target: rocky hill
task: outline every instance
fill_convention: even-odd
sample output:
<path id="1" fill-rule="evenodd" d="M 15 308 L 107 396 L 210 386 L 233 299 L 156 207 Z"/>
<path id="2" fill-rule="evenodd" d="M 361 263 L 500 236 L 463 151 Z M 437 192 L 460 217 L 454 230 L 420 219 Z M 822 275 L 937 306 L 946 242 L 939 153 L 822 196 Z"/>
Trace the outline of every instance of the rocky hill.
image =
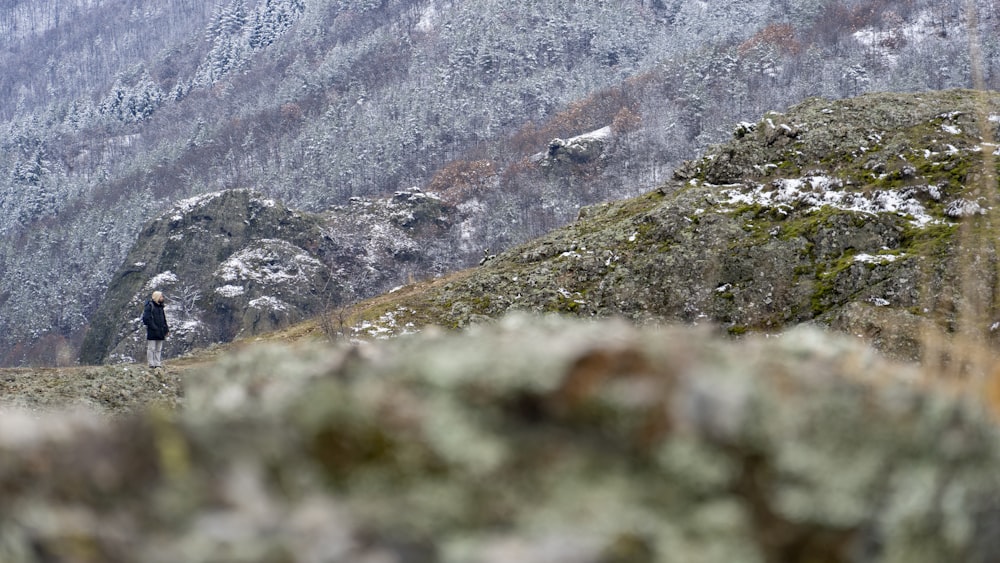
<path id="1" fill-rule="evenodd" d="M 320 215 L 295 211 L 274 200 L 246 190 L 227 190 L 183 200 L 147 225 L 115 275 L 87 333 L 80 353 L 83 364 L 131 363 L 145 356 L 145 330 L 139 319 L 143 305 L 153 290 L 163 290 L 168 300 L 166 311 L 172 331 L 164 350 L 165 357 L 175 357 L 197 348 L 280 329 L 406 282 L 416 271 L 421 277 L 453 267 L 440 247 L 449 244 L 448 229 L 457 219 L 457 211 L 437 198 L 418 191 L 400 192 L 390 199 L 370 200 L 359 198 Z"/>
<path id="2" fill-rule="evenodd" d="M 993 296 L 997 288 L 995 238 L 997 124 L 1000 119 L 1000 95 L 956 90 L 906 95 L 876 94 L 840 101 L 811 99 L 782 114 L 769 113 L 756 123 L 739 124 L 732 140 L 679 167 L 673 180 L 641 197 L 584 208 L 575 223 L 501 254 L 453 282 L 410 297 L 402 295 L 366 316 L 373 323 L 388 310 L 396 326 L 430 324 L 457 328 L 513 310 L 565 313 L 587 317 L 621 316 L 639 323 L 682 322 L 718 326 L 733 334 L 777 332 L 797 323 L 814 322 L 868 338 L 883 351 L 908 359 L 918 359 L 928 338 L 945 342 L 957 333 L 991 342 L 1000 316 Z"/>

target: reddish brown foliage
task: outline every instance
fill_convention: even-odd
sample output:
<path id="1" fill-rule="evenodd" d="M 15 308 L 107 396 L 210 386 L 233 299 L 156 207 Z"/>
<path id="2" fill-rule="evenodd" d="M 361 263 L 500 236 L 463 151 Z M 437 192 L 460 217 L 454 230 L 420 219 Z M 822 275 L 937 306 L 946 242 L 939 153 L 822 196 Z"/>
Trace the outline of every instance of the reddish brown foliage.
<path id="1" fill-rule="evenodd" d="M 474 196 L 487 188 L 491 178 L 497 174 L 493 162 L 485 160 L 470 161 L 458 160 L 450 163 L 439 170 L 428 184 L 428 190 L 441 194 L 444 200 L 451 204 L 455 204 Z"/>
<path id="2" fill-rule="evenodd" d="M 802 45 L 796 38 L 795 30 L 791 24 L 770 24 L 739 46 L 738 51 L 741 56 L 760 48 L 772 48 L 781 53 L 794 55 L 802 52 Z"/>
<path id="3" fill-rule="evenodd" d="M 619 86 L 598 91 L 584 99 L 572 103 L 565 109 L 540 125 L 529 121 L 509 140 L 509 145 L 517 154 L 528 155 L 542 151 L 552 138 L 573 136 L 613 124 L 616 118 L 620 118 L 621 131 L 635 130 L 641 122 L 638 115 L 639 99 L 642 99 L 638 91 L 646 85 L 644 81 L 637 79 Z"/>
<path id="4" fill-rule="evenodd" d="M 642 121 L 639 115 L 627 107 L 623 107 L 614 117 L 611 124 L 612 130 L 615 134 L 625 134 L 637 130 L 641 124 Z"/>

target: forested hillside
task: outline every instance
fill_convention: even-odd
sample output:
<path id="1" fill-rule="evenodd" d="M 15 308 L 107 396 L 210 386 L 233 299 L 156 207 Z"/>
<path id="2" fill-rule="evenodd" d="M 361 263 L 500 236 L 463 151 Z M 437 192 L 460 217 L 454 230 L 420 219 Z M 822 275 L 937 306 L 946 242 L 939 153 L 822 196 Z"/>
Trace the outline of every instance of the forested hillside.
<path id="1" fill-rule="evenodd" d="M 301 209 L 319 212 L 357 197 L 375 198 L 415 186 L 438 193 L 465 215 L 451 235 L 461 242 L 450 259 L 456 266 L 475 262 L 485 248 L 502 249 L 568 222 L 584 204 L 636 194 L 659 184 L 679 162 L 730 136 L 735 124 L 816 96 L 838 98 L 870 91 L 912 91 L 975 86 L 996 88 L 1000 82 L 1000 7 L 991 1 L 874 0 L 745 0 L 707 3 L 695 0 L 540 2 L 401 0 L 237 0 L 212 4 L 188 0 L 17 0 L 0 5 L 0 276 L 0 364 L 71 361 L 85 327 L 142 226 L 180 199 L 230 188 L 249 188 Z M 551 160 L 551 139 L 572 137 L 609 127 L 598 155 Z"/>

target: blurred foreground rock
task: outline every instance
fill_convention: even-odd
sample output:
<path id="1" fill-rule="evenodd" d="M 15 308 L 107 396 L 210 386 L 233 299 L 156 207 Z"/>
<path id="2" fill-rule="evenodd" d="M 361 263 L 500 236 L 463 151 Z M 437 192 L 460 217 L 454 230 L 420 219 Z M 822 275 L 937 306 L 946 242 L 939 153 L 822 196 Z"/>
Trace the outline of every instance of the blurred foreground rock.
<path id="1" fill-rule="evenodd" d="M 732 342 L 692 328 L 642 329 L 623 323 L 511 317 L 458 335 L 431 332 L 372 345 L 333 348 L 316 345 L 251 348 L 188 377 L 181 408 L 153 406 L 123 421 L 83 412 L 43 415 L 10 410 L 0 413 L 0 561 L 12 563 L 71 562 L 402 562 L 521 563 L 728 562 L 889 562 L 996 561 L 1000 555 L 1000 457 L 996 425 L 982 408 L 919 383 L 914 369 L 886 362 L 857 342 L 804 327 L 780 337 Z"/>

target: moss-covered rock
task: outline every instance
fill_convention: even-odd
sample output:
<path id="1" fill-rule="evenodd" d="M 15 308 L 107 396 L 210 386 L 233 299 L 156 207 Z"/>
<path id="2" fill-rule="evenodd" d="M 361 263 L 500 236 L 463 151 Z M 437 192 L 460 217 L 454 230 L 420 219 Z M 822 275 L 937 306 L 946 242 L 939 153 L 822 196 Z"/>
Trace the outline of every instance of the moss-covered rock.
<path id="1" fill-rule="evenodd" d="M 0 560 L 10 563 L 77 562 L 400 561 L 482 563 L 501 561 L 575 562 L 892 562 L 987 561 L 1000 549 L 993 531 L 1000 516 L 1000 434 L 983 405 L 919 383 L 914 367 L 887 362 L 856 340 L 805 327 L 776 338 L 749 337 L 739 343 L 692 328 L 641 329 L 623 322 L 511 316 L 497 324 L 453 334 L 437 330 L 382 343 L 333 348 L 315 344 L 250 347 L 188 376 L 181 409 L 145 409 L 124 420 L 99 419 L 85 413 L 36 415 L 0 410 Z"/>
<path id="2" fill-rule="evenodd" d="M 997 190 L 993 140 L 1000 111 L 1000 94 L 958 90 L 915 94 L 877 94 L 836 101 L 811 99 L 782 114 L 769 113 L 757 124 L 741 124 L 732 140 L 678 169 L 675 180 L 642 197 L 585 208 L 575 223 L 499 255 L 460 280 L 420 296 L 419 304 L 400 301 L 397 305 L 415 313 L 397 320 L 459 327 L 512 310 L 564 313 L 589 317 L 621 316 L 642 323 L 673 322 L 710 323 L 737 335 L 750 331 L 774 332 L 802 322 L 820 322 L 844 328 L 854 325 L 843 311 L 859 304 L 900 311 L 928 320 L 941 332 L 954 332 L 960 323 L 983 334 L 1000 322 L 1000 312 L 993 298 L 997 275 L 993 211 Z M 922 323 L 869 327 L 865 334 L 905 331 L 897 337 L 875 339 L 883 351 L 910 359 L 921 352 L 910 345 L 924 337 L 908 330 Z M 889 314 L 867 316 L 866 324 L 895 317 Z"/>

